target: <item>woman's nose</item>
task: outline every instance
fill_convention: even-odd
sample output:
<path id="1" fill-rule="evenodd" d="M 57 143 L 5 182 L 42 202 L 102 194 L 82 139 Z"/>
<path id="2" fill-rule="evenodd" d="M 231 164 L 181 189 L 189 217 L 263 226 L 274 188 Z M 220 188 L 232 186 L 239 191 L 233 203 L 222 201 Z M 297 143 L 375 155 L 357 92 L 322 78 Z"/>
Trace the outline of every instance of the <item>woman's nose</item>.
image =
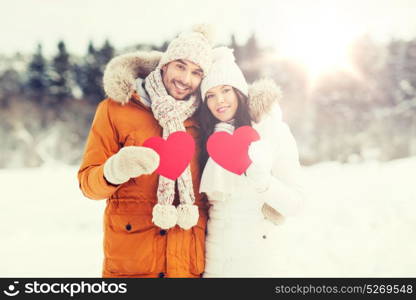
<path id="1" fill-rule="evenodd" d="M 225 102 L 224 96 L 220 95 L 218 98 L 218 103 L 222 103 Z"/>

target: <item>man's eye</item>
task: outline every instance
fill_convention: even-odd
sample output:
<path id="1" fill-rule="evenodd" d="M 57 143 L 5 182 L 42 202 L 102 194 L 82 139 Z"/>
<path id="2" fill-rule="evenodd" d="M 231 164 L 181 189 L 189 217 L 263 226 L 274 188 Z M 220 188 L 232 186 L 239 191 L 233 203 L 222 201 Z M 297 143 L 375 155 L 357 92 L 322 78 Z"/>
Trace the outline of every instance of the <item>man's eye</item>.
<path id="1" fill-rule="evenodd" d="M 183 70 L 184 68 L 184 66 L 179 64 L 177 66 L 178 69 Z"/>
<path id="2" fill-rule="evenodd" d="M 223 90 L 224 93 L 227 93 L 232 90 L 229 88 Z"/>
<path id="3" fill-rule="evenodd" d="M 197 71 L 196 71 L 194 72 L 193 73 L 193 74 L 199 77 L 202 77 L 202 73 Z"/>
<path id="4" fill-rule="evenodd" d="M 209 99 L 213 97 L 212 93 L 211 95 L 210 93 L 208 96 L 207 94 L 207 99 Z"/>

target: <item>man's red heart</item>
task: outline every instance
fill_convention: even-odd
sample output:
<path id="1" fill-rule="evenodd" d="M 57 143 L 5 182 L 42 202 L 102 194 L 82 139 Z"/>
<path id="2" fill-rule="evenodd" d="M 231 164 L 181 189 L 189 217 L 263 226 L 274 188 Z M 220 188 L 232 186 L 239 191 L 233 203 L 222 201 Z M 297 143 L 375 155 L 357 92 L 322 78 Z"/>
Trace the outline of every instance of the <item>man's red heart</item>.
<path id="1" fill-rule="evenodd" d="M 195 143 L 193 137 L 187 133 L 182 131 L 172 133 L 166 140 L 160 137 L 152 137 L 146 140 L 143 144 L 143 146 L 154 150 L 160 155 L 160 161 L 158 169 L 156 171 L 158 174 L 173 180 L 176 180 L 184 171 L 190 162 L 195 152 Z"/>
<path id="2" fill-rule="evenodd" d="M 251 142 L 259 140 L 260 136 L 255 129 L 249 126 L 243 126 L 234 131 L 233 135 L 226 132 L 216 132 L 210 136 L 207 142 L 207 149 L 208 153 L 213 160 L 225 169 L 238 175 L 240 175 L 245 172 L 252 162 L 248 154 L 249 146 Z"/>

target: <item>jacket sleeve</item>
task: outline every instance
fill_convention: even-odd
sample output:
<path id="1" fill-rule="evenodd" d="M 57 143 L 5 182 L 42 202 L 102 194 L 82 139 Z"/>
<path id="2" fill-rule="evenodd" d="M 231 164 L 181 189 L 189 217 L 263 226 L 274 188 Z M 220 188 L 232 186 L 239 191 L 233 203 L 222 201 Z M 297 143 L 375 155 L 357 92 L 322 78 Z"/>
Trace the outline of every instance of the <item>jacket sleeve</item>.
<path id="1" fill-rule="evenodd" d="M 109 115 L 109 99 L 103 101 L 98 105 L 87 140 L 81 165 L 78 174 L 79 187 L 84 195 L 91 199 L 97 200 L 109 198 L 121 185 L 114 185 L 106 181 L 103 172 L 104 164 L 109 157 L 118 152 L 119 148 L 117 133 L 112 124 Z"/>
<path id="2" fill-rule="evenodd" d="M 287 124 L 282 122 L 275 137 L 278 147 L 278 152 L 273 161 L 269 188 L 264 192 L 262 193 L 264 202 L 276 210 L 284 216 L 292 216 L 297 214 L 303 208 L 305 196 L 303 186 L 302 170 L 299 161 L 297 145 L 295 140 Z"/>

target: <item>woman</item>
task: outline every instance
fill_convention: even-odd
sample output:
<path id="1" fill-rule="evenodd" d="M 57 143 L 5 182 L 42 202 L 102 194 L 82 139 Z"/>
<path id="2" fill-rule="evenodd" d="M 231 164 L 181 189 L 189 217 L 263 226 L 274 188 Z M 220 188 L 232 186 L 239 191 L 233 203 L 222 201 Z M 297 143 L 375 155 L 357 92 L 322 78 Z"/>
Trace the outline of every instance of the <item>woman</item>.
<path id="1" fill-rule="evenodd" d="M 279 242 L 267 233 L 271 226 L 281 223 L 284 217 L 296 214 L 302 206 L 303 196 L 302 196 L 300 168 L 296 143 L 288 127 L 281 119 L 281 112 L 277 102 L 281 92 L 271 81 L 263 80 L 256 82 L 249 88 L 241 71 L 236 64 L 231 49 L 222 47 L 214 50 L 215 60 L 210 72 L 201 82 L 201 94 L 203 101 L 199 114 L 204 147 L 209 136 L 216 131 L 225 131 L 232 134 L 235 129 L 241 126 L 252 126 L 259 134 L 260 140 L 250 144 L 249 153 L 252 162 L 245 173 L 240 176 L 225 170 L 210 158 L 205 150 L 201 163 L 204 167 L 200 188 L 200 192 L 206 192 L 210 205 L 206 242 L 206 263 L 204 277 L 273 277 L 280 276 L 272 260 L 277 254 L 272 251 L 272 246 Z"/>

